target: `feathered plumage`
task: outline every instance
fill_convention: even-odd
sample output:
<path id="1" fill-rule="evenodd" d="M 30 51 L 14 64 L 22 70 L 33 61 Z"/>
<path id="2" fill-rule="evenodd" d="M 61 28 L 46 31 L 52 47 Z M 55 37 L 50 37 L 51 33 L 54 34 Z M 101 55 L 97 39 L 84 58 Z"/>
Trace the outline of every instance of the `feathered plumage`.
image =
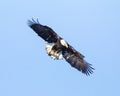
<path id="1" fill-rule="evenodd" d="M 81 53 L 77 51 L 71 46 L 62 38 L 58 35 L 57 34 L 54 30 L 47 26 L 44 26 L 39 23 L 38 20 L 36 21 L 32 19 L 32 21 L 29 20 L 28 23 L 29 26 L 42 38 L 47 42 L 49 43 L 49 47 L 47 44 L 46 49 L 46 50 L 49 56 L 50 56 L 55 59 L 57 59 L 57 60 L 62 58 L 63 56 L 67 62 L 73 67 L 77 69 L 83 73 L 87 75 L 91 75 L 89 74 L 93 73 L 94 68 L 90 66 L 92 65 L 88 63 L 84 60 L 84 56 Z"/>

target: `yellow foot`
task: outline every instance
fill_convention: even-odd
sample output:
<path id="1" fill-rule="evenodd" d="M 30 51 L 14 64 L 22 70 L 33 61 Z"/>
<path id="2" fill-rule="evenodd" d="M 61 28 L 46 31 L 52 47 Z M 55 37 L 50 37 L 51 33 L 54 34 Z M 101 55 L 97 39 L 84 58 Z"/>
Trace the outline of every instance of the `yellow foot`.
<path id="1" fill-rule="evenodd" d="M 57 52 L 54 52 L 53 56 L 56 58 L 57 58 L 58 54 Z"/>

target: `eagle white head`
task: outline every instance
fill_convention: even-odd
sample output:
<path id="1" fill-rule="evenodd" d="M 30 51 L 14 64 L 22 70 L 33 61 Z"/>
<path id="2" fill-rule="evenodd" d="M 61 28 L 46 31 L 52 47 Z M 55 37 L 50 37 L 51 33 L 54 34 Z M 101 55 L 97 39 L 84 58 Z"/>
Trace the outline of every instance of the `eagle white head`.
<path id="1" fill-rule="evenodd" d="M 66 47 L 67 49 L 68 47 L 68 46 L 67 42 L 63 39 L 60 40 L 61 45 Z"/>

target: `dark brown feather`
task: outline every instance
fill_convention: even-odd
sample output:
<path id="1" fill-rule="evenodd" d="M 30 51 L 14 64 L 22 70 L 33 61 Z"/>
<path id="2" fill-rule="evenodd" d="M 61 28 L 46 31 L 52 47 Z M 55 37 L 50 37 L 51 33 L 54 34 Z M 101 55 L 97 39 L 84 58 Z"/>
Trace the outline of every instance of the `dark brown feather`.
<path id="1" fill-rule="evenodd" d="M 91 67 L 91 64 L 87 63 L 84 59 L 84 56 L 73 48 L 72 46 L 68 46 L 70 47 L 67 49 L 65 48 L 62 53 L 63 55 L 63 56 L 68 63 L 73 67 L 74 67 L 83 73 L 87 75 L 89 75 L 93 73 L 94 68 Z"/>
<path id="2" fill-rule="evenodd" d="M 34 20 L 30 21 L 29 19 L 28 24 L 41 38 L 42 38 L 49 43 L 53 43 L 58 42 L 56 41 L 60 38 L 59 37 L 50 27 L 41 25 L 37 20 L 37 22 Z"/>
<path id="3" fill-rule="evenodd" d="M 87 75 L 88 75 L 92 74 L 94 69 L 91 64 L 87 63 L 84 59 L 84 57 L 80 52 L 76 51 L 73 47 L 68 44 L 69 47 L 68 48 L 64 47 L 62 45 L 61 46 L 59 42 L 60 42 L 61 37 L 58 36 L 50 27 L 41 25 L 38 21 L 39 20 L 35 21 L 33 18 L 31 22 L 29 19 L 28 24 L 41 38 L 42 38 L 49 43 L 55 43 L 55 46 L 54 44 L 53 49 L 57 52 L 62 51 L 62 54 L 66 61 L 73 67 L 77 69 L 83 73 Z"/>

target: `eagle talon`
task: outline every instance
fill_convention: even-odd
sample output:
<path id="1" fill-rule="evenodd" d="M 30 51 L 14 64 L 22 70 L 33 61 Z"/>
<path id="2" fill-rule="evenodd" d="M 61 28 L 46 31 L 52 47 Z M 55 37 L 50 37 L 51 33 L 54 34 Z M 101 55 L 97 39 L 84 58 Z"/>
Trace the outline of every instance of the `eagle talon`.
<path id="1" fill-rule="evenodd" d="M 54 50 L 52 50 L 48 48 L 46 48 L 47 53 L 50 57 L 51 55 L 51 58 L 56 59 L 58 59 L 58 53 L 53 51 Z"/>
<path id="2" fill-rule="evenodd" d="M 56 58 L 58 56 L 57 52 L 54 52 L 53 56 Z"/>

